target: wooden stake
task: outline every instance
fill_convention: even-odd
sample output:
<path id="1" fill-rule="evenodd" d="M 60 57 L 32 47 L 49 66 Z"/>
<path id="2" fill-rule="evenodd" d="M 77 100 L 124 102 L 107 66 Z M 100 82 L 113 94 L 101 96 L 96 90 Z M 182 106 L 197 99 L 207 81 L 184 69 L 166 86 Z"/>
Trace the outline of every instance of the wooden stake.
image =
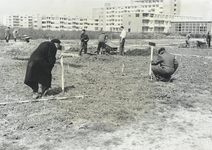
<path id="1" fill-rule="evenodd" d="M 124 63 L 122 66 L 122 74 L 124 70 Z"/>
<path id="2" fill-rule="evenodd" d="M 61 63 L 62 73 L 61 77 L 62 87 L 62 91 L 64 94 L 64 72 L 63 59 L 63 54 L 61 57 Z"/>
<path id="3" fill-rule="evenodd" d="M 152 79 L 151 73 L 152 75 L 151 63 L 153 59 L 153 46 L 151 46 L 151 52 L 150 63 L 149 74 L 151 81 Z"/>

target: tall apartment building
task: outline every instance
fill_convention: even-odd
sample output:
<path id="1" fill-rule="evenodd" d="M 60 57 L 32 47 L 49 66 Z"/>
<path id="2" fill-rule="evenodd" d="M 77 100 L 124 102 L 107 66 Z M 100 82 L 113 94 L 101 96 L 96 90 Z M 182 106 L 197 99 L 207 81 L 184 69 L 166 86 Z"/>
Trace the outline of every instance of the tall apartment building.
<path id="1" fill-rule="evenodd" d="M 47 16 L 41 15 L 43 16 L 37 15 L 37 17 L 34 17 L 34 29 L 51 30 L 58 30 L 56 31 L 65 30 L 70 30 L 68 31 L 77 30 L 81 30 L 83 29 L 97 31 L 99 30 L 99 20 L 97 19 L 82 18 L 78 17 L 62 16 L 57 16 L 53 15 Z"/>
<path id="2" fill-rule="evenodd" d="M 19 15 L 14 14 L 10 15 L 7 15 L 3 17 L 3 23 L 6 27 L 7 26 L 14 28 L 32 28 L 33 26 L 33 16 L 23 15 Z"/>
<path id="3" fill-rule="evenodd" d="M 93 8 L 93 17 L 98 17 L 100 22 L 104 25 L 100 26 L 106 31 L 120 31 L 120 26 L 123 25 L 123 16 L 124 14 L 133 13 L 147 13 L 164 14 L 168 14 L 179 15 L 180 13 L 180 8 L 181 0 L 143 0 L 133 1 L 131 0 L 131 5 L 121 6 L 111 6 L 109 3 L 105 4 L 104 8 Z"/>
<path id="4" fill-rule="evenodd" d="M 183 16 L 171 14 L 165 14 L 147 13 L 129 13 L 123 15 L 123 24 L 126 30 L 126 31 L 131 32 L 171 32 L 171 21 L 178 20 L 184 21 L 193 20 L 200 20 L 203 18 L 201 17 Z"/>
<path id="5" fill-rule="evenodd" d="M 133 4 L 142 5 L 146 7 L 153 7 L 155 5 L 159 5 L 159 12 L 165 14 L 169 14 L 180 15 L 181 9 L 181 0 L 134 0 L 133 3 Z"/>

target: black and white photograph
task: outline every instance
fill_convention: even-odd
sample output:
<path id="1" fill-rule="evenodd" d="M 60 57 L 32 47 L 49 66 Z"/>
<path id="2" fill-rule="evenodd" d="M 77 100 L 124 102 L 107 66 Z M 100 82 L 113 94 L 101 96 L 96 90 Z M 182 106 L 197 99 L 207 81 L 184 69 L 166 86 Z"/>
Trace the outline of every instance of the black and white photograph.
<path id="1" fill-rule="evenodd" d="M 1 0 L 0 11 L 0 139 L 0 150 L 212 150 L 212 49 L 211 45 L 212 23 L 212 1 L 206 0 Z"/>

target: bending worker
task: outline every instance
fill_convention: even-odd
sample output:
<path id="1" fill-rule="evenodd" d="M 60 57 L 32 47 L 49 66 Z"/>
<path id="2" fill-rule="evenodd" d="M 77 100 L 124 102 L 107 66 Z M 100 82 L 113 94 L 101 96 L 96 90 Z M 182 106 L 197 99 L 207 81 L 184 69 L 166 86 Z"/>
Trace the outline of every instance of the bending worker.
<path id="1" fill-rule="evenodd" d="M 100 36 L 99 35 L 98 41 L 97 54 L 99 54 L 101 48 L 104 49 L 106 48 L 106 44 L 105 44 L 107 41 L 108 36 L 103 32 Z"/>
<path id="2" fill-rule="evenodd" d="M 14 41 L 16 42 L 17 36 L 18 38 L 18 33 L 19 29 L 15 29 L 13 32 Z"/>
<path id="3" fill-rule="evenodd" d="M 158 81 L 162 81 L 167 82 L 171 80 L 171 75 L 175 72 L 178 67 L 178 63 L 177 60 L 176 60 L 174 55 L 170 54 L 167 52 L 166 52 L 165 48 L 160 48 L 158 51 L 159 57 L 158 55 L 157 59 L 151 62 L 152 66 L 152 71 L 155 76 L 156 80 Z"/>
<path id="4" fill-rule="evenodd" d="M 53 68 L 56 61 L 56 57 L 57 49 L 61 51 L 60 40 L 56 39 L 54 39 L 50 41 L 52 42 L 47 41 L 40 44 L 36 50 L 31 55 L 27 65 L 26 73 L 24 83 L 33 89 L 33 98 L 36 99 L 40 97 L 45 95 L 46 91 L 51 87 L 52 75 L 51 73 L 52 69 Z M 39 84 L 41 84 L 41 93 L 38 93 L 39 87 L 38 83 Z"/>

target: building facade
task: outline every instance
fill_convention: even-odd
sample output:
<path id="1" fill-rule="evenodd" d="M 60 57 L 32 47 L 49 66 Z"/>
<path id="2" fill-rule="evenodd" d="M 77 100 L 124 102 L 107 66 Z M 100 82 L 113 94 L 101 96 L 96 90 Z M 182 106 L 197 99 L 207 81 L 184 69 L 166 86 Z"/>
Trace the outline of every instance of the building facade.
<path id="1" fill-rule="evenodd" d="M 164 14 L 180 15 L 180 10 L 181 0 L 137 0 L 139 1 L 134 0 L 131 1 L 131 5 L 121 6 L 112 6 L 108 3 L 105 4 L 104 8 L 93 8 L 93 17 L 96 18 L 97 16 L 102 23 L 103 24 L 101 27 L 102 29 L 106 31 L 111 31 L 115 32 L 120 31 L 120 26 L 123 25 L 123 24 L 125 17 L 123 16 L 132 13 L 145 13 Z"/>
<path id="2" fill-rule="evenodd" d="M 182 0 L 131 0 L 131 4 L 123 6 L 113 6 L 109 3 L 105 3 L 104 7 L 100 8 L 93 8 L 92 10 L 93 14 L 92 18 L 87 18 L 64 16 L 51 15 L 45 16 L 46 15 L 29 16 L 13 15 L 9 15 L 4 17 L 4 25 L 12 27 L 27 28 L 31 28 L 43 30 L 58 30 L 56 31 L 65 30 L 70 30 L 68 31 L 76 30 L 80 30 L 84 29 L 94 31 L 102 31 L 120 32 L 120 26 L 123 25 L 128 32 L 172 32 L 176 30 L 171 27 L 173 24 L 177 29 L 177 24 L 172 23 L 170 22 L 175 21 L 188 22 L 198 20 L 202 20 L 202 17 L 190 16 L 185 16 L 181 15 L 182 4 Z M 187 28 L 186 29 L 182 28 L 183 33 Z M 180 27 L 180 22 L 178 24 Z"/>
<path id="3" fill-rule="evenodd" d="M 181 9 L 181 0 L 133 0 L 132 3 L 135 4 L 144 6 L 144 8 L 151 8 L 151 10 L 155 11 L 155 13 L 171 14 L 176 15 L 180 15 Z M 155 7 L 157 8 L 154 8 Z"/>
<path id="4" fill-rule="evenodd" d="M 99 30 L 99 20 L 97 19 L 82 18 L 78 17 L 62 16 L 56 16 L 52 15 L 48 16 L 41 15 L 43 16 L 37 15 L 39 16 L 34 17 L 34 24 L 33 28 L 35 29 L 46 30 L 51 30 L 55 31 L 66 30 L 72 31 L 73 30 L 80 30 L 84 29 L 88 30 L 97 31 Z"/>
<path id="5" fill-rule="evenodd" d="M 191 32 L 193 34 L 205 34 L 209 31 L 212 31 L 212 21 L 210 20 L 198 20 L 194 21 L 171 21 L 171 32 L 174 33 L 186 33 Z"/>
<path id="6" fill-rule="evenodd" d="M 171 32 L 171 21 L 176 20 L 186 21 L 191 20 L 199 20 L 203 19 L 201 17 L 183 16 L 176 15 L 170 14 L 165 14 L 147 13 L 129 13 L 123 15 L 123 25 L 128 32 L 163 32 L 168 33 L 166 32 Z"/>
<path id="7" fill-rule="evenodd" d="M 23 15 L 19 15 L 13 14 L 11 15 L 7 15 L 3 17 L 3 23 L 6 27 L 7 26 L 14 28 L 33 28 L 33 16 Z"/>

